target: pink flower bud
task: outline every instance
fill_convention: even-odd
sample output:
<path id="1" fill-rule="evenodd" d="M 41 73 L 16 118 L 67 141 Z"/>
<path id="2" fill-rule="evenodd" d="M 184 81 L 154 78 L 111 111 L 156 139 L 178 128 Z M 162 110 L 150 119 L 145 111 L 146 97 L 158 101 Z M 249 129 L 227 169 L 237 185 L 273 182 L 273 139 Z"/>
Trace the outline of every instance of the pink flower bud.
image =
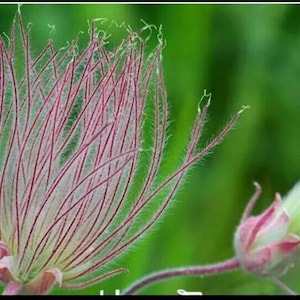
<path id="1" fill-rule="evenodd" d="M 284 205 L 284 200 L 282 203 L 280 194 L 276 192 L 275 200 L 267 210 L 258 216 L 250 217 L 249 215 L 254 204 L 258 198 L 260 193 L 258 184 L 256 185 L 257 191 L 253 198 L 250 201 L 246 209 L 246 212 L 235 234 L 235 246 L 237 257 L 241 266 L 248 272 L 263 276 L 278 276 L 284 273 L 288 268 L 294 257 L 295 251 L 300 243 L 300 237 L 289 231 L 291 219 Z"/>

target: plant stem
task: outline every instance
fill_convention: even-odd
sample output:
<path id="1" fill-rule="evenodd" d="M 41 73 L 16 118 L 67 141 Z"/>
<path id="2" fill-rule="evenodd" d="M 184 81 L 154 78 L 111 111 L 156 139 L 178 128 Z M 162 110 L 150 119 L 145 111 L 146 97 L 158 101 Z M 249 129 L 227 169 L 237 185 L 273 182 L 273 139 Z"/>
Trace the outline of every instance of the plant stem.
<path id="1" fill-rule="evenodd" d="M 22 285 L 18 282 L 12 281 L 8 283 L 5 288 L 2 294 L 3 295 L 17 295 L 18 292 L 21 286 Z"/>
<path id="2" fill-rule="evenodd" d="M 158 281 L 162 281 L 162 280 L 174 277 L 183 276 L 200 275 L 202 276 L 215 274 L 233 270 L 238 268 L 240 265 L 236 258 L 232 258 L 223 262 L 202 266 L 195 266 L 179 268 L 171 269 L 153 273 L 139 280 L 132 285 L 123 292 L 123 295 L 129 295 L 136 294 L 136 292 Z"/>
<path id="3" fill-rule="evenodd" d="M 276 284 L 283 290 L 284 290 L 290 295 L 297 295 L 296 292 L 291 289 L 283 282 L 277 278 L 276 277 L 272 277 L 271 280 Z"/>

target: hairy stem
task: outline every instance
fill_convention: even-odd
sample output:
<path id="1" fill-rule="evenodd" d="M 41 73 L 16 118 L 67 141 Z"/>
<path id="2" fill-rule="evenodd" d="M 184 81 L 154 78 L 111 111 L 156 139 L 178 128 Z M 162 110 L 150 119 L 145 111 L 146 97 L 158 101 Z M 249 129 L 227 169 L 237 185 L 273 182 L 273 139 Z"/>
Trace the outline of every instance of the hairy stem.
<path id="1" fill-rule="evenodd" d="M 200 275 L 202 276 L 215 274 L 233 270 L 238 268 L 240 266 L 238 261 L 236 258 L 232 258 L 223 262 L 202 266 L 197 266 L 178 268 L 166 270 L 159 272 L 153 273 L 139 280 L 132 285 L 123 292 L 123 295 L 131 295 L 136 294 L 136 292 L 158 281 L 160 281 L 174 277 L 183 276 Z"/>

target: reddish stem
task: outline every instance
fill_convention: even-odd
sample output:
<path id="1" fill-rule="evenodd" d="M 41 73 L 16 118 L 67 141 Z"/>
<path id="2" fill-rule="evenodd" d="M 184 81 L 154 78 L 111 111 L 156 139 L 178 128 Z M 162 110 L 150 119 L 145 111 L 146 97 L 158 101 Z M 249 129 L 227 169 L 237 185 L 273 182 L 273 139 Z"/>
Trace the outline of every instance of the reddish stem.
<path id="1" fill-rule="evenodd" d="M 237 269 L 240 265 L 236 258 L 232 258 L 223 262 L 202 266 L 196 266 L 179 268 L 171 269 L 151 274 L 139 280 L 124 291 L 122 295 L 131 295 L 151 284 L 155 283 L 157 281 L 162 281 L 162 280 L 174 277 L 182 276 L 201 275 L 201 276 L 214 274 L 221 273 Z"/>

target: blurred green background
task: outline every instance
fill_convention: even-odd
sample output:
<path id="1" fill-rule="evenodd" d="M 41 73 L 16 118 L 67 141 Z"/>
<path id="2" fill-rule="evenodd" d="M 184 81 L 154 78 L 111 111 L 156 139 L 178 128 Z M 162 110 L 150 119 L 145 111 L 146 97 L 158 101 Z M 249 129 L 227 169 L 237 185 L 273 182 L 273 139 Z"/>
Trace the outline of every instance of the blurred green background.
<path id="1" fill-rule="evenodd" d="M 85 31 L 80 37 L 83 47 L 88 38 L 88 19 L 104 17 L 120 23 L 124 21 L 134 29 L 142 27 L 141 18 L 150 24 L 161 25 L 167 44 L 164 50 L 163 64 L 172 124 L 170 143 L 170 161 L 178 159 L 178 150 L 185 142 L 204 89 L 212 93 L 212 102 L 203 142 L 221 129 L 227 120 L 244 105 L 250 105 L 251 109 L 247 110 L 227 137 L 213 152 L 193 168 L 176 198 L 175 202 L 160 224 L 128 253 L 117 260 L 115 266 L 129 268 L 129 273 L 123 274 L 84 290 L 68 291 L 57 289 L 52 294 L 98 294 L 101 289 L 107 294 L 114 294 L 115 289 L 123 290 L 137 279 L 154 271 L 178 266 L 206 264 L 223 260 L 234 255 L 232 243 L 234 232 L 245 205 L 254 190 L 253 181 L 257 181 L 263 186 L 263 194 L 254 211 L 259 213 L 270 204 L 276 191 L 284 195 L 300 178 L 300 6 L 279 4 L 261 5 L 166 4 L 162 5 L 146 4 L 29 4 L 21 6 L 24 22 L 32 22 L 32 43 L 37 52 L 47 42 L 50 30 L 47 24 L 56 25 L 56 31 L 53 37 L 56 46 L 61 47 L 76 37 L 79 31 Z M 200 291 L 204 294 L 285 294 L 272 283 L 264 279 L 254 277 L 242 271 L 235 271 L 230 273 L 206 278 L 194 277 L 171 279 L 145 289 L 141 294 L 175 294 L 178 288 L 190 291 Z M 0 31 L 8 33 L 16 10 L 16 5 L 0 4 Z M 281 279 L 300 294 L 299 280 L 300 266 L 297 266 Z M 117 38 L 119 34 L 116 30 L 113 36 Z"/>

